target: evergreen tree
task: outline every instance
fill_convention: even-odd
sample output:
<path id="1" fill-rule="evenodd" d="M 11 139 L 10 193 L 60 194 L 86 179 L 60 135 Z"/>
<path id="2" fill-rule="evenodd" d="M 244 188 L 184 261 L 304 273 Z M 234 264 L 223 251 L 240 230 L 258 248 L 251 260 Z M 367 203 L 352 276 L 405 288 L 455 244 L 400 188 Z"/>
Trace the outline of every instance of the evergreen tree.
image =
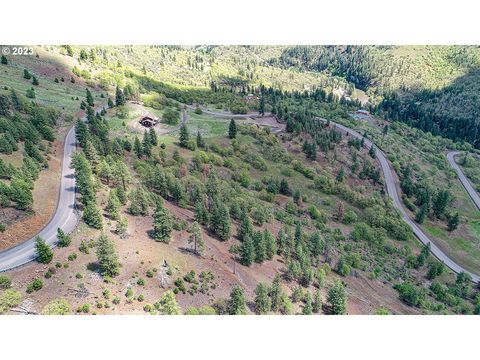
<path id="1" fill-rule="evenodd" d="M 125 237 L 127 235 L 128 227 L 128 219 L 124 216 L 120 216 L 120 217 L 117 222 L 115 230 L 115 232 L 121 236 L 121 237 Z"/>
<path id="2" fill-rule="evenodd" d="M 94 100 L 92 95 L 89 89 L 87 87 L 86 92 L 86 100 L 88 105 L 92 107 L 94 106 Z"/>
<path id="3" fill-rule="evenodd" d="M 307 291 L 307 293 L 305 297 L 305 303 L 302 312 L 303 315 L 311 315 L 313 311 L 312 300 L 312 298 L 311 293 Z"/>
<path id="4" fill-rule="evenodd" d="M 23 77 L 28 80 L 30 80 L 32 76 L 27 69 L 24 69 L 24 73 Z"/>
<path id="5" fill-rule="evenodd" d="M 458 212 L 454 213 L 456 214 L 450 216 L 448 220 L 448 230 L 451 231 L 455 230 L 458 226 L 460 221 Z"/>
<path id="6" fill-rule="evenodd" d="M 254 294 L 255 292 L 255 309 L 258 315 L 259 314 L 267 314 L 271 309 L 271 301 L 269 297 L 269 291 L 268 287 L 264 284 L 259 282 L 255 289 Z"/>
<path id="7" fill-rule="evenodd" d="M 189 244 L 193 244 L 193 249 L 195 254 L 200 254 L 203 252 L 205 245 L 202 235 L 200 226 L 199 226 L 198 222 L 195 221 L 192 225 L 191 234 L 189 237 L 188 242 Z"/>
<path id="8" fill-rule="evenodd" d="M 260 115 L 264 116 L 265 112 L 265 99 L 263 95 L 260 97 L 259 106 L 259 111 Z"/>
<path id="9" fill-rule="evenodd" d="M 251 236 L 246 236 L 248 237 L 245 237 L 240 247 L 240 256 L 241 262 L 243 265 L 248 266 L 252 265 L 255 259 L 255 249 L 253 240 Z"/>
<path id="10" fill-rule="evenodd" d="M 167 290 L 163 295 L 160 300 L 156 303 L 154 305 L 158 312 L 162 315 L 180 315 L 181 313 L 181 309 L 176 300 L 175 295 L 172 290 Z"/>
<path id="11" fill-rule="evenodd" d="M 339 171 L 336 177 L 336 181 L 340 183 L 344 181 L 345 179 L 345 172 L 343 166 L 342 166 Z"/>
<path id="12" fill-rule="evenodd" d="M 346 291 L 344 286 L 340 280 L 336 280 L 334 284 L 330 289 L 328 293 L 327 300 L 331 308 L 332 313 L 335 315 L 341 315 L 346 313 L 347 297 Z"/>
<path id="13" fill-rule="evenodd" d="M 134 151 L 138 158 L 141 158 L 143 156 L 143 152 L 142 143 L 141 145 L 140 141 L 137 136 L 135 136 L 134 143 L 134 148 L 133 146 Z"/>
<path id="14" fill-rule="evenodd" d="M 211 219 L 211 226 L 214 233 L 223 241 L 225 241 L 229 239 L 231 235 L 231 221 L 228 208 L 223 202 L 219 204 L 215 205 Z"/>
<path id="15" fill-rule="evenodd" d="M 269 291 L 269 295 L 271 300 L 271 310 L 274 311 L 278 311 L 280 308 L 282 301 L 281 301 L 283 293 L 281 287 L 281 279 L 279 274 L 276 274 L 273 281 Z"/>
<path id="16" fill-rule="evenodd" d="M 428 203 L 424 203 L 417 212 L 415 217 L 415 221 L 421 224 L 423 223 L 428 213 Z"/>
<path id="17" fill-rule="evenodd" d="M 237 127 L 234 119 L 232 118 L 230 122 L 229 127 L 228 134 L 230 139 L 235 139 L 237 134 Z"/>
<path id="18" fill-rule="evenodd" d="M 33 76 L 32 77 L 32 85 L 37 86 L 39 85 L 39 81 L 38 81 L 37 77 Z"/>
<path id="19" fill-rule="evenodd" d="M 286 179 L 282 179 L 280 183 L 279 192 L 284 195 L 289 196 L 291 193 L 291 191 L 288 183 Z"/>
<path id="20" fill-rule="evenodd" d="M 8 63 L 8 62 L 7 58 L 3 55 L 1 57 L 1 64 L 7 65 Z"/>
<path id="21" fill-rule="evenodd" d="M 274 255 L 278 254 L 277 253 L 277 248 L 276 239 L 272 233 L 266 229 L 264 229 L 263 234 L 264 241 L 266 248 L 266 259 L 271 260 L 273 259 Z"/>
<path id="22" fill-rule="evenodd" d="M 230 297 L 227 303 L 227 311 L 229 315 L 244 315 L 247 313 L 245 296 L 244 291 L 240 286 L 236 285 L 231 289 Z"/>
<path id="23" fill-rule="evenodd" d="M 83 212 L 83 221 L 88 225 L 96 229 L 102 229 L 103 225 L 102 216 L 95 202 L 91 201 L 86 204 L 86 205 Z"/>
<path id="24" fill-rule="evenodd" d="M 120 265 L 115 250 L 114 242 L 109 239 L 103 232 L 97 240 L 96 245 L 96 253 L 98 261 L 100 271 L 103 276 L 108 276 L 113 277 L 119 274 Z"/>
<path id="25" fill-rule="evenodd" d="M 150 141 L 151 145 L 156 146 L 158 145 L 158 138 L 156 132 L 153 128 L 150 128 L 149 133 L 150 137 Z"/>
<path id="26" fill-rule="evenodd" d="M 261 232 L 258 231 L 253 234 L 253 238 L 255 251 L 255 262 L 259 263 L 263 263 L 267 258 L 266 244 L 265 243 L 264 238 Z"/>
<path id="27" fill-rule="evenodd" d="M 198 131 L 197 130 L 196 143 L 198 148 L 204 148 L 205 146 L 206 145 L 204 140 L 200 132 Z"/>
<path id="28" fill-rule="evenodd" d="M 152 157 L 151 156 L 151 150 L 152 144 L 151 146 L 151 141 L 149 133 L 145 130 L 144 133 L 142 144 L 142 153 L 148 158 Z"/>
<path id="29" fill-rule="evenodd" d="M 316 289 L 313 302 L 312 309 L 313 313 L 318 313 L 321 311 L 322 307 L 322 301 L 321 294 L 319 289 Z"/>
<path id="30" fill-rule="evenodd" d="M 35 246 L 37 258 L 37 261 L 41 263 L 46 264 L 51 262 L 53 258 L 53 253 L 49 246 L 46 243 L 41 237 L 37 236 L 35 240 Z"/>
<path id="31" fill-rule="evenodd" d="M 119 87 L 117 84 L 116 91 L 116 97 L 115 102 L 116 106 L 121 106 L 125 104 L 125 97 L 123 92 Z"/>
<path id="32" fill-rule="evenodd" d="M 120 207 L 121 205 L 115 190 L 111 190 L 109 193 L 107 203 L 106 210 L 109 214 L 111 219 L 116 220 L 119 218 L 120 214 Z"/>
<path id="33" fill-rule="evenodd" d="M 109 108 L 113 108 L 114 106 L 114 104 L 111 98 L 109 96 L 107 103 L 107 104 Z"/>
<path id="34" fill-rule="evenodd" d="M 452 200 L 452 196 L 450 192 L 447 190 L 439 190 L 436 194 L 433 199 L 432 208 L 434 214 L 438 219 L 442 218 L 445 213 L 446 209 L 448 205 Z"/>
<path id="35" fill-rule="evenodd" d="M 189 133 L 188 129 L 186 125 L 187 124 L 182 124 L 181 128 L 180 129 L 179 142 L 180 146 L 184 148 L 188 148 L 188 144 L 190 136 Z"/>
<path id="36" fill-rule="evenodd" d="M 68 247 L 71 243 L 71 237 L 62 230 L 61 228 L 57 228 L 57 238 L 58 240 L 57 245 L 60 247 Z"/>
<path id="37" fill-rule="evenodd" d="M 158 204 L 154 216 L 154 239 L 161 242 L 168 243 L 170 242 L 170 238 L 172 230 L 172 222 L 171 217 L 167 209 L 160 204 Z"/>
<path id="38" fill-rule="evenodd" d="M 251 236 L 253 233 L 254 229 L 250 219 L 246 211 L 245 210 L 242 214 L 242 218 L 239 226 L 237 230 L 237 236 L 240 241 L 244 241 L 242 240 L 247 236 Z"/>
<path id="39" fill-rule="evenodd" d="M 195 204 L 195 221 L 203 225 L 208 225 L 209 221 L 209 214 L 207 209 L 204 203 L 200 198 Z"/>

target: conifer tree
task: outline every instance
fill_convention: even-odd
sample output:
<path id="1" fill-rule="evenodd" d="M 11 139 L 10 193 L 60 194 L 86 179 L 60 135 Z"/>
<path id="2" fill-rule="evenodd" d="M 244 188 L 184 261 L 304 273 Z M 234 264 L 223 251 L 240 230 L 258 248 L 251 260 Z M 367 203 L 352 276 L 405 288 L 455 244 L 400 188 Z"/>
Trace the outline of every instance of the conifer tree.
<path id="1" fill-rule="evenodd" d="M 97 240 L 96 245 L 96 253 L 98 261 L 100 271 L 103 276 L 108 276 L 113 277 L 119 274 L 120 265 L 117 257 L 114 244 L 103 232 Z"/>
<path id="2" fill-rule="evenodd" d="M 277 253 L 277 248 L 276 239 L 272 233 L 266 229 L 264 229 L 263 234 L 264 241 L 266 248 L 266 259 L 271 260 L 273 259 L 274 255 L 278 254 Z"/>
<path id="3" fill-rule="evenodd" d="M 254 292 L 255 294 L 255 309 L 258 315 L 259 314 L 267 314 L 271 309 L 271 301 L 269 297 L 269 291 L 268 287 L 264 284 L 259 282 Z"/>
<path id="4" fill-rule="evenodd" d="M 254 229 L 250 219 L 246 211 L 245 210 L 242 214 L 242 218 L 239 226 L 237 230 L 237 236 L 240 241 L 244 241 L 242 240 L 247 236 L 251 236 L 253 233 Z"/>
<path id="5" fill-rule="evenodd" d="M 115 102 L 116 106 L 121 106 L 125 104 L 125 97 L 123 92 L 119 87 L 117 84 L 116 91 L 116 98 Z"/>
<path id="6" fill-rule="evenodd" d="M 313 302 L 312 309 L 313 313 L 318 313 L 321 311 L 322 305 L 322 301 L 321 294 L 319 289 L 316 289 Z"/>
<path id="7" fill-rule="evenodd" d="M 57 245 L 60 247 L 68 247 L 71 243 L 71 237 L 62 230 L 61 228 L 57 228 L 57 238 L 58 240 Z"/>
<path id="8" fill-rule="evenodd" d="M 137 136 L 135 136 L 134 143 L 134 148 L 133 146 L 134 151 L 138 158 L 141 158 L 143 156 L 143 152 L 142 143 L 141 145 L 140 141 Z"/>
<path id="9" fill-rule="evenodd" d="M 89 89 L 87 87 L 86 92 L 86 100 L 88 105 L 92 107 L 94 106 L 94 100 L 92 95 Z"/>
<path id="10" fill-rule="evenodd" d="M 305 303 L 302 312 L 303 315 L 311 315 L 313 310 L 312 303 L 312 297 L 310 292 L 307 292 L 306 296 L 305 297 Z"/>
<path id="11" fill-rule="evenodd" d="M 215 205 L 211 219 L 211 227 L 213 231 L 220 239 L 220 240 L 225 241 L 229 239 L 231 235 L 231 221 L 228 209 L 225 204 L 221 203 Z"/>
<path id="12" fill-rule="evenodd" d="M 346 314 L 347 296 L 344 286 L 341 281 L 337 280 L 334 284 L 330 289 L 328 293 L 327 300 L 331 308 L 331 310 L 334 315 Z"/>
<path id="13" fill-rule="evenodd" d="M 283 294 L 281 287 L 281 279 L 279 274 L 276 274 L 273 281 L 269 291 L 269 295 L 271 300 L 271 310 L 273 311 L 277 311 L 280 309 L 282 296 Z"/>
<path id="14" fill-rule="evenodd" d="M 103 225 L 102 216 L 95 202 L 91 201 L 86 204 L 86 205 L 83 212 L 83 221 L 88 225 L 96 229 L 102 229 Z"/>
<path id="15" fill-rule="evenodd" d="M 205 146 L 205 142 L 200 132 L 198 131 L 197 130 L 196 143 L 198 148 L 204 148 Z"/>
<path id="16" fill-rule="evenodd" d="M 116 220 L 119 218 L 120 214 L 120 207 L 121 205 L 115 190 L 111 190 L 109 193 L 107 203 L 106 210 L 109 214 L 111 219 Z"/>
<path id="17" fill-rule="evenodd" d="M 158 139 L 157 134 L 155 130 L 156 129 L 150 128 L 149 132 L 150 140 L 151 145 L 156 146 L 158 145 Z"/>
<path id="18" fill-rule="evenodd" d="M 49 246 L 46 243 L 41 237 L 37 236 L 35 240 L 35 246 L 37 258 L 37 261 L 41 263 L 46 264 L 51 262 L 53 258 L 53 253 Z"/>
<path id="19" fill-rule="evenodd" d="M 156 303 L 154 305 L 158 312 L 162 315 L 180 315 L 181 313 L 181 309 L 176 300 L 175 295 L 172 290 L 168 290 L 168 291 L 164 293 L 160 300 Z"/>
<path id="20" fill-rule="evenodd" d="M 189 138 L 190 138 L 189 132 L 187 127 L 186 124 L 182 124 L 181 129 L 180 127 L 179 143 L 181 147 L 186 148 L 188 147 Z"/>
<path id="21" fill-rule="evenodd" d="M 232 118 L 230 122 L 229 127 L 228 134 L 230 139 L 235 139 L 237 134 L 237 127 L 234 119 Z"/>
<path id="22" fill-rule="evenodd" d="M 246 306 L 246 302 L 245 298 L 244 291 L 240 286 L 236 285 L 231 289 L 230 297 L 227 303 L 227 311 L 229 315 L 244 315 L 247 313 Z"/>
<path id="23" fill-rule="evenodd" d="M 168 243 L 170 242 L 170 238 L 172 230 L 172 222 L 171 217 L 167 209 L 160 204 L 158 204 L 154 216 L 154 239 L 161 242 Z"/>
<path id="24" fill-rule="evenodd" d="M 252 265 L 255 259 L 255 249 L 252 237 L 250 236 L 246 236 L 248 237 L 245 237 L 240 247 L 240 258 L 241 262 L 243 265 L 248 266 Z"/>
<path id="25" fill-rule="evenodd" d="M 263 263 L 267 258 L 266 244 L 265 243 L 263 235 L 261 232 L 257 231 L 258 232 L 254 232 L 253 237 L 255 256 L 255 262 L 259 263 Z"/>
<path id="26" fill-rule="evenodd" d="M 202 235 L 200 226 L 199 226 L 198 222 L 195 221 L 192 225 L 191 234 L 188 240 L 188 244 L 192 244 L 194 252 L 194 253 L 199 254 L 203 252 L 205 245 Z"/>

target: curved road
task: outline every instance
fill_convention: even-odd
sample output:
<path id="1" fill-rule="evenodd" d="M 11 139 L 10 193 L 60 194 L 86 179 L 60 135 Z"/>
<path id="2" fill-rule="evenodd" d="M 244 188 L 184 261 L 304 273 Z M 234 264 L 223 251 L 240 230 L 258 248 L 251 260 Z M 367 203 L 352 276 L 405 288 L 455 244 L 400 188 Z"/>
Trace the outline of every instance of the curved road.
<path id="1" fill-rule="evenodd" d="M 388 194 L 393 201 L 394 206 L 398 209 L 403 219 L 411 228 L 413 232 L 422 243 L 426 245 L 430 245 L 431 253 L 441 261 L 448 267 L 456 273 L 464 272 L 470 274 L 474 283 L 480 283 L 480 276 L 477 275 L 467 270 L 453 260 L 432 242 L 429 238 L 413 220 L 411 220 L 403 206 L 402 201 L 397 189 L 394 178 L 393 171 L 390 166 L 386 156 L 383 151 L 374 144 L 369 139 L 364 138 L 365 145 L 367 148 L 374 147 L 376 151 L 376 155 L 380 163 L 385 180 Z M 363 135 L 343 125 L 330 121 L 330 123 L 345 132 L 359 139 L 363 139 Z M 324 119 L 319 119 L 326 123 L 328 121 Z"/>
<path id="2" fill-rule="evenodd" d="M 467 192 L 478 209 L 480 210 L 480 197 L 468 179 L 465 175 L 460 167 L 455 160 L 455 156 L 463 152 L 459 151 L 452 151 L 447 154 L 447 158 L 450 164 L 454 169 L 458 175 L 459 179 Z"/>
<path id="3" fill-rule="evenodd" d="M 72 126 L 65 137 L 60 188 L 59 191 L 59 197 L 55 213 L 45 227 L 35 236 L 10 249 L 0 252 L 0 272 L 12 269 L 28 263 L 36 258 L 35 243 L 35 238 L 39 236 L 51 247 L 55 247 L 57 240 L 57 228 L 60 228 L 67 233 L 71 233 L 76 227 L 79 218 L 75 208 L 75 180 L 74 171 L 71 167 L 72 156 L 76 148 L 75 126 Z M 81 119 L 86 122 L 86 116 Z M 98 113 L 103 106 L 96 110 Z"/>
<path id="4" fill-rule="evenodd" d="M 71 127 L 65 139 L 62 167 L 62 175 L 59 200 L 55 214 L 48 224 L 38 233 L 50 246 L 54 247 L 57 240 L 56 232 L 59 227 L 68 233 L 75 229 L 78 219 L 75 209 L 75 183 L 74 170 L 70 168 L 72 155 L 76 147 L 75 128 Z M 480 277 L 463 268 L 452 260 L 430 240 L 426 234 L 412 221 L 403 207 L 399 194 L 396 187 L 393 172 L 383 151 L 365 137 L 364 141 L 366 146 L 375 148 L 377 157 L 380 163 L 385 180 L 388 194 L 393 201 L 394 205 L 400 212 L 404 221 L 409 225 L 414 233 L 424 245 L 429 244 L 433 255 L 456 273 L 465 272 L 471 275 L 473 282 L 479 283 Z M 0 253 L 0 272 L 8 270 L 25 264 L 35 259 L 35 237 Z M 359 139 L 364 138 L 361 134 L 343 125 L 330 121 L 334 126 Z M 208 111 L 208 114 L 216 116 L 227 116 L 227 114 Z M 182 122 L 187 122 L 186 112 L 184 112 Z M 452 161 L 456 153 L 451 154 Z M 459 177 L 464 174 L 460 170 Z M 325 119 L 320 119 L 326 123 Z"/>

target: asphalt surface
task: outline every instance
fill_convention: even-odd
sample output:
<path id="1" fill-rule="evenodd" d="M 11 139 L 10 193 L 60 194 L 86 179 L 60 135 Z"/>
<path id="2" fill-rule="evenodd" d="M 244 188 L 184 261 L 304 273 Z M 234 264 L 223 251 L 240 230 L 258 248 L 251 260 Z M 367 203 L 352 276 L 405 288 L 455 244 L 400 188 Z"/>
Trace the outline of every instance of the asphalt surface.
<path id="1" fill-rule="evenodd" d="M 394 205 L 399 211 L 404 221 L 409 225 L 416 236 L 422 243 L 426 245 L 430 244 L 431 253 L 438 259 L 443 262 L 446 266 L 456 273 L 464 272 L 470 274 L 474 283 L 478 283 L 480 281 L 480 277 L 464 268 L 453 260 L 439 248 L 435 244 L 420 228 L 413 220 L 411 220 L 403 206 L 402 201 L 396 186 L 394 174 L 383 151 L 374 144 L 369 139 L 364 138 L 364 143 L 367 148 L 374 147 L 376 151 L 376 155 L 380 163 L 386 184 L 388 194 L 392 200 Z M 363 138 L 361 134 L 343 125 L 330 121 L 330 124 L 335 126 L 345 132 L 359 139 Z M 320 119 L 325 122 L 328 120 Z"/>
<path id="2" fill-rule="evenodd" d="M 78 221 L 78 215 L 75 210 L 75 183 L 74 170 L 70 167 L 73 153 L 76 148 L 75 129 L 73 126 L 66 135 L 62 167 L 62 175 L 59 200 L 55 214 L 51 220 L 38 234 L 49 245 L 53 248 L 58 240 L 56 235 L 58 227 L 68 233 L 74 230 Z M 419 240 L 425 245 L 430 244 L 431 253 L 456 273 L 463 272 L 471 275 L 473 282 L 478 283 L 480 280 L 479 276 L 470 272 L 452 260 L 441 250 L 430 239 L 410 218 L 404 208 L 395 183 L 393 172 L 383 151 L 365 137 L 364 141 L 366 148 L 374 147 L 383 172 L 388 194 L 392 200 L 394 205 L 399 211 L 403 219 L 410 227 Z M 36 236 L 10 249 L 0 252 L 0 272 L 15 268 L 36 259 L 35 248 Z M 330 121 L 330 124 L 347 133 L 359 139 L 364 138 L 361 134 L 343 125 Z M 469 186 L 473 189 L 453 159 L 456 153 L 448 153 L 449 161 L 456 170 L 460 178 L 464 177 L 467 183 L 462 182 L 465 187 Z M 235 116 L 209 111 L 204 111 L 212 116 L 242 117 L 246 116 Z M 187 114 L 183 111 L 182 123 L 187 121 Z M 257 113 L 246 115 L 250 117 L 260 115 Z M 187 105 L 188 109 L 194 107 Z M 478 194 L 473 193 L 478 199 Z M 320 119 L 325 122 L 328 120 Z"/>
<path id="3" fill-rule="evenodd" d="M 459 165 L 455 162 L 455 156 L 463 152 L 457 151 L 452 151 L 447 154 L 447 158 L 450 164 L 456 172 L 458 176 L 460 181 L 478 209 L 480 210 L 480 196 L 470 182 L 463 172 Z"/>

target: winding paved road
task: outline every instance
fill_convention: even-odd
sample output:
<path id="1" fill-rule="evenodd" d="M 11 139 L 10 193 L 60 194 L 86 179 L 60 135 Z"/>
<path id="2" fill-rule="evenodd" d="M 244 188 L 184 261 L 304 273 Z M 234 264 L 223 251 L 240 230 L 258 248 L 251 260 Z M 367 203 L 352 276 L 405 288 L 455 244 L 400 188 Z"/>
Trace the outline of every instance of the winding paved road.
<path id="1" fill-rule="evenodd" d="M 54 247 L 57 240 L 56 232 L 59 227 L 69 234 L 74 230 L 78 221 L 78 216 L 75 210 L 75 183 L 74 170 L 70 167 L 73 152 L 76 148 L 75 130 L 73 126 L 66 135 L 62 167 L 62 176 L 59 200 L 55 214 L 49 223 L 38 233 L 50 246 Z M 385 180 L 388 193 L 392 200 L 394 205 L 400 212 L 403 219 L 411 228 L 413 232 L 424 245 L 430 244 L 432 254 L 456 273 L 463 272 L 469 273 L 476 284 L 480 281 L 480 277 L 463 268 L 452 260 L 430 240 L 426 234 L 411 220 L 404 208 L 395 183 L 393 172 L 383 151 L 365 137 L 365 144 L 367 148 L 375 147 L 377 157 L 380 163 Z M 23 265 L 35 259 L 35 237 L 0 253 L 0 272 L 5 271 Z M 330 121 L 330 123 L 339 129 L 359 139 L 364 138 L 361 134 L 343 125 Z M 448 158 L 453 160 L 452 166 L 459 169 L 459 178 L 465 177 L 452 158 L 457 154 L 451 152 Z M 208 115 L 219 116 L 227 116 L 228 114 L 219 113 L 208 111 Z M 187 116 L 184 110 L 181 123 L 187 122 Z M 246 117 L 244 115 L 234 117 Z M 471 187 L 467 179 L 466 183 Z M 187 105 L 188 109 L 193 107 Z M 325 119 L 320 119 L 326 123 Z"/>
<path id="2" fill-rule="evenodd" d="M 478 209 L 480 210 L 480 197 L 468 179 L 465 175 L 460 167 L 455 160 L 455 156 L 463 152 L 459 151 L 452 151 L 447 154 L 447 158 L 450 164 L 454 169 L 458 175 L 459 179 L 467 192 Z"/>
<path id="3" fill-rule="evenodd" d="M 403 219 L 411 228 L 413 232 L 422 243 L 426 245 L 430 244 L 431 253 L 441 261 L 448 267 L 456 273 L 464 272 L 470 274 L 474 283 L 479 283 L 480 279 L 480 276 L 477 275 L 467 270 L 453 260 L 432 242 L 432 241 L 408 215 L 403 205 L 398 191 L 396 185 L 393 172 L 383 151 L 374 144 L 369 139 L 364 138 L 365 145 L 367 148 L 374 147 L 376 151 L 376 155 L 380 163 L 385 180 L 388 194 L 393 201 L 394 206 L 398 209 Z M 330 123 L 345 132 L 359 139 L 363 139 L 362 135 L 354 130 L 340 124 L 330 121 Z M 324 118 L 320 120 L 327 122 Z"/>
<path id="4" fill-rule="evenodd" d="M 0 272 L 12 269 L 28 263 L 36 258 L 35 243 L 35 238 L 39 236 L 51 247 L 55 247 L 57 240 L 57 228 L 60 228 L 67 233 L 71 233 L 75 228 L 78 222 L 79 217 L 75 209 L 75 180 L 74 171 L 71 167 L 72 156 L 76 148 L 75 126 L 72 126 L 65 137 L 64 148 L 62 163 L 62 170 L 59 197 L 56 210 L 54 215 L 44 228 L 34 237 L 10 249 L 0 252 Z M 86 116 L 81 120 L 86 121 Z"/>

